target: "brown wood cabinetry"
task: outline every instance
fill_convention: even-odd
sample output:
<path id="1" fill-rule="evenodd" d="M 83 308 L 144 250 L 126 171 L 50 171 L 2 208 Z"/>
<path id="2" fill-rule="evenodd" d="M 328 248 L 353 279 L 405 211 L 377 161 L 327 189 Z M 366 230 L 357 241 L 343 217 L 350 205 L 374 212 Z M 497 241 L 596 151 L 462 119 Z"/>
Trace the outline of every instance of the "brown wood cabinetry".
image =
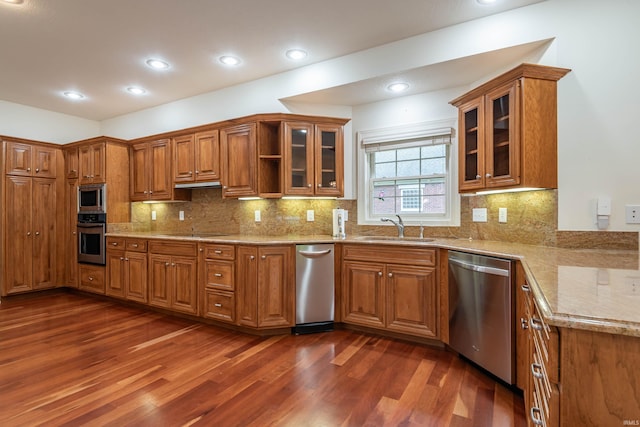
<path id="1" fill-rule="evenodd" d="M 342 125 L 316 124 L 308 122 L 284 122 L 285 170 L 285 182 L 284 195 L 316 196 L 332 196 L 341 197 L 343 193 L 344 162 L 343 157 L 343 129 Z"/>
<path id="2" fill-rule="evenodd" d="M 73 147 L 65 147 L 63 150 L 64 161 L 65 167 L 64 166 L 65 173 L 66 178 L 79 178 L 79 150 L 77 146 Z"/>
<path id="3" fill-rule="evenodd" d="M 114 296 L 143 303 L 148 302 L 147 287 L 147 241 L 142 239 L 128 238 L 121 238 L 107 237 L 106 266 L 106 294 L 110 296 Z"/>
<path id="4" fill-rule="evenodd" d="M 147 142 L 136 143 L 131 146 L 130 185 L 130 201 L 167 200 L 190 200 L 190 190 L 174 189 L 171 174 L 172 160 L 170 139 L 166 138 Z"/>
<path id="5" fill-rule="evenodd" d="M 81 290 L 99 294 L 105 294 L 105 267 L 99 265 L 79 264 L 79 289 Z"/>
<path id="6" fill-rule="evenodd" d="M 214 244 L 200 244 L 199 248 L 200 256 L 200 271 L 199 276 L 202 299 L 202 305 L 201 312 L 203 317 L 223 321 L 229 323 L 236 323 L 235 270 L 235 249 L 234 245 Z"/>
<path id="7" fill-rule="evenodd" d="M 557 188 L 557 105 L 556 82 L 571 70 L 528 64 L 523 64 L 450 102 L 459 109 L 459 191 L 466 192 L 490 189 L 522 187 L 543 188 Z"/>
<path id="8" fill-rule="evenodd" d="M 218 130 L 211 130 L 172 138 L 173 148 L 173 181 L 176 183 L 194 183 L 219 181 L 221 177 L 220 170 L 220 147 L 218 134 Z"/>
<path id="9" fill-rule="evenodd" d="M 106 142 L 97 142 L 95 143 L 86 144 L 79 147 L 79 185 L 89 184 L 106 183 Z"/>
<path id="10" fill-rule="evenodd" d="M 342 318 L 343 322 L 424 337 L 439 338 L 438 319 L 439 311 L 436 260 L 436 251 L 432 249 L 385 247 L 362 245 L 343 245 L 342 302 Z"/>
<path id="11" fill-rule="evenodd" d="M 78 255 L 77 216 L 78 178 L 68 178 L 66 181 L 64 196 L 64 224 L 63 237 L 64 244 L 64 282 L 65 286 L 78 288 Z"/>
<path id="12" fill-rule="evenodd" d="M 256 123 L 253 122 L 220 129 L 221 169 L 222 193 L 223 197 L 238 197 L 257 196 L 257 154 Z"/>
<path id="13" fill-rule="evenodd" d="M 4 229 L 5 266 L 4 271 L 4 295 L 52 287 L 56 286 L 56 210 L 56 181 L 48 178 L 32 178 L 24 176 L 9 176 L 5 176 Z"/>
<path id="14" fill-rule="evenodd" d="M 46 146 L 34 145 L 20 142 L 8 141 L 6 144 L 6 166 L 5 173 L 9 175 L 37 177 L 42 178 L 55 178 L 57 173 L 57 157 L 59 150 L 51 147 Z"/>
<path id="15" fill-rule="evenodd" d="M 286 327 L 293 326 L 295 321 L 295 285 L 293 260 L 295 248 L 289 244 L 284 246 L 237 246 L 236 284 L 237 306 L 237 320 L 239 325 L 261 328 Z"/>
<path id="16" fill-rule="evenodd" d="M 189 314 L 198 315 L 197 268 L 197 244 L 192 242 L 149 241 L 149 304 L 155 306 Z"/>

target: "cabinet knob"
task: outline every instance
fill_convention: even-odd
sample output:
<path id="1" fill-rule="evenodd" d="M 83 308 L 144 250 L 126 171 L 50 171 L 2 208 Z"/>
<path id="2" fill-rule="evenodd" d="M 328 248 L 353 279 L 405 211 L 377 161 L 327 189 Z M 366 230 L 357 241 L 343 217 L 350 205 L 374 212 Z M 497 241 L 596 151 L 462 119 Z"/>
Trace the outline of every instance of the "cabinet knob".
<path id="1" fill-rule="evenodd" d="M 265 254 L 264 256 L 263 254 L 261 257 L 262 260 L 265 260 L 266 258 Z"/>
<path id="2" fill-rule="evenodd" d="M 476 175 L 476 179 L 481 179 L 481 175 Z"/>
<path id="3" fill-rule="evenodd" d="M 31 168 L 29 167 L 25 170 L 28 172 L 32 171 L 31 170 Z"/>
<path id="4" fill-rule="evenodd" d="M 199 173 L 199 171 L 197 170 L 195 172 L 197 176 Z"/>
<path id="5" fill-rule="evenodd" d="M 36 231 L 35 234 L 37 236 L 41 235 L 40 234 L 40 232 Z"/>
<path id="6" fill-rule="evenodd" d="M 145 190 L 144 189 L 143 194 L 148 194 L 148 192 L 149 191 Z"/>
<path id="7" fill-rule="evenodd" d="M 120 260 L 123 261 L 124 261 L 124 257 L 120 257 Z"/>
<path id="8" fill-rule="evenodd" d="M 188 172 L 189 175 L 193 175 L 193 172 L 191 171 Z"/>
<path id="9" fill-rule="evenodd" d="M 308 188 L 311 188 L 312 186 L 313 185 L 309 183 L 308 186 Z"/>
<path id="10" fill-rule="evenodd" d="M 175 263 L 172 263 L 171 266 L 174 267 L 175 267 Z"/>
<path id="11" fill-rule="evenodd" d="M 31 236 L 31 232 L 27 232 L 27 236 Z"/>
<path id="12" fill-rule="evenodd" d="M 36 168 L 35 172 L 37 173 L 41 170 L 39 168 Z"/>
<path id="13" fill-rule="evenodd" d="M 72 235 L 76 235 L 76 231 L 74 231 L 73 230 Z"/>
<path id="14" fill-rule="evenodd" d="M 254 257 L 253 255 L 249 257 L 250 260 L 254 260 L 255 259 L 255 255 Z"/>
<path id="15" fill-rule="evenodd" d="M 171 264 L 169 262 L 165 262 L 165 266 L 169 267 L 168 266 Z"/>
<path id="16" fill-rule="evenodd" d="M 138 248 L 139 245 L 137 244 L 132 244 L 132 247 L 137 248 Z"/>
<path id="17" fill-rule="evenodd" d="M 382 272 L 378 272 L 378 276 L 381 277 L 382 277 L 383 273 Z"/>
<path id="18" fill-rule="evenodd" d="M 393 277 L 393 273 L 389 272 L 388 275 L 389 278 L 392 278 Z"/>
<path id="19" fill-rule="evenodd" d="M 117 242 L 113 242 L 111 243 L 113 246 L 117 246 L 119 244 Z"/>
<path id="20" fill-rule="evenodd" d="M 485 176 L 488 178 L 491 178 L 492 175 L 489 173 L 488 172 Z"/>
<path id="21" fill-rule="evenodd" d="M 151 190 L 150 189 L 149 194 L 153 194 L 153 191 Z"/>
<path id="22" fill-rule="evenodd" d="M 204 252 L 204 249 L 203 248 L 199 248 L 199 252 Z"/>
<path id="23" fill-rule="evenodd" d="M 318 184 L 317 187 L 320 188 L 322 187 L 322 184 Z"/>
<path id="24" fill-rule="evenodd" d="M 89 282 L 90 281 L 93 281 L 95 279 L 92 277 L 88 277 Z"/>
<path id="25" fill-rule="evenodd" d="M 125 257 L 124 260 L 125 261 L 127 261 L 128 263 L 129 259 L 130 258 Z"/>

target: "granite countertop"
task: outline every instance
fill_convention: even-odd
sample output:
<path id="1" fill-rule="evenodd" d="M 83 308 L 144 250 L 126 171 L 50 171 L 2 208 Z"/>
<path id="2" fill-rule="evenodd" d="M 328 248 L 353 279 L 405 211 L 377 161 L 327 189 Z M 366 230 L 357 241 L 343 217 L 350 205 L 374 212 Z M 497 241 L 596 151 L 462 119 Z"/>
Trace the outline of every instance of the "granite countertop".
<path id="1" fill-rule="evenodd" d="M 526 276 L 533 294 L 547 323 L 554 326 L 581 329 L 640 337 L 640 259 L 638 251 L 567 249 L 492 241 L 442 238 L 420 240 L 413 238 L 401 240 L 386 237 L 356 236 L 341 240 L 327 235 L 283 236 L 262 236 L 193 234 L 163 234 L 148 232 L 117 232 L 106 236 L 131 237 L 153 239 L 169 239 L 236 244 L 280 244 L 329 243 L 334 242 L 368 244 L 384 244 L 431 247 L 464 251 L 522 261 Z"/>

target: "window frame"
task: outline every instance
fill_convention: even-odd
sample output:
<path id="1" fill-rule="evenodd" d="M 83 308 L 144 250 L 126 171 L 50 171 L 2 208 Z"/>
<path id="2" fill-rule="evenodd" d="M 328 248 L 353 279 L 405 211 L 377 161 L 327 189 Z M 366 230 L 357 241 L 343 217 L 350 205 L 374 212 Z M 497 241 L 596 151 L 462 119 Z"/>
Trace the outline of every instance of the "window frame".
<path id="1" fill-rule="evenodd" d="M 358 212 L 358 225 L 380 225 L 380 219 L 386 215 L 372 213 L 372 192 L 373 192 L 371 175 L 372 171 L 368 153 L 366 147 L 376 146 L 391 148 L 405 144 L 409 142 L 431 139 L 435 137 L 448 135 L 451 139 L 451 143 L 447 145 L 445 172 L 445 207 L 446 213 L 442 215 L 426 214 L 421 215 L 407 212 L 403 220 L 406 225 L 441 226 L 460 226 L 460 198 L 456 184 L 458 180 L 457 143 L 455 136 L 456 119 L 446 119 L 442 120 L 418 123 L 371 130 L 358 131 L 357 136 L 358 180 L 358 190 L 359 194 L 357 198 Z M 405 177 L 393 177 L 392 180 L 405 179 Z"/>

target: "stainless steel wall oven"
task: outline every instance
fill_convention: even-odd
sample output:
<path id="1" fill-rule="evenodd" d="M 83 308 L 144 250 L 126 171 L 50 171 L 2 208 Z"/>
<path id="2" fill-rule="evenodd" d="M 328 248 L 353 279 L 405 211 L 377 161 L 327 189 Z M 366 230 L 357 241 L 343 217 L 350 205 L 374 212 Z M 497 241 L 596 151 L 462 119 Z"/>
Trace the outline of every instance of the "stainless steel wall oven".
<path id="1" fill-rule="evenodd" d="M 106 265 L 106 244 L 105 240 L 106 224 L 106 214 L 95 214 L 79 213 L 77 226 L 78 244 L 78 262 L 85 263 L 102 265 Z"/>

